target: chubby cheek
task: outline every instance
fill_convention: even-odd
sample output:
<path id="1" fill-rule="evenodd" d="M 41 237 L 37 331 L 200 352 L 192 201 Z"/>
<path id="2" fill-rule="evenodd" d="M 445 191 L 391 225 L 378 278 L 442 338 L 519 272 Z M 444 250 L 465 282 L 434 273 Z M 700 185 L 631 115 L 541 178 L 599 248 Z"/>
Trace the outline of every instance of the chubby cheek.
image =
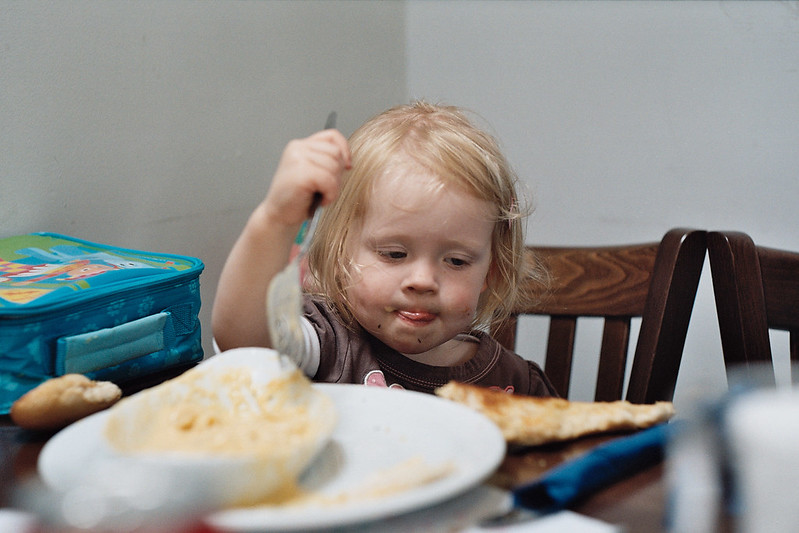
<path id="1" fill-rule="evenodd" d="M 355 321 L 365 330 L 377 337 L 382 339 L 382 335 L 388 333 L 388 325 L 386 322 L 389 318 L 387 313 L 379 306 L 368 303 L 361 300 L 353 300 L 353 306 L 351 310 Z"/>
<path id="2" fill-rule="evenodd" d="M 475 301 L 473 305 L 465 306 L 461 315 L 463 320 L 467 322 L 471 323 L 476 316 L 477 312 L 477 304 Z"/>
<path id="3" fill-rule="evenodd" d="M 362 325 L 367 326 L 364 322 L 368 322 L 376 320 L 380 310 L 384 308 L 389 299 L 389 295 L 386 290 L 389 284 L 376 282 L 373 277 L 365 276 L 348 291 L 348 297 L 353 307 L 353 312 L 358 320 Z"/>
<path id="4" fill-rule="evenodd" d="M 447 306 L 454 319 L 456 317 L 461 320 L 470 322 L 476 315 L 480 299 L 479 294 L 475 294 L 468 292 L 453 294 L 448 306 Z"/>
<path id="5" fill-rule="evenodd" d="M 462 316 L 467 317 L 470 319 L 473 318 L 476 313 L 476 305 L 468 305 L 463 307 L 461 314 Z"/>

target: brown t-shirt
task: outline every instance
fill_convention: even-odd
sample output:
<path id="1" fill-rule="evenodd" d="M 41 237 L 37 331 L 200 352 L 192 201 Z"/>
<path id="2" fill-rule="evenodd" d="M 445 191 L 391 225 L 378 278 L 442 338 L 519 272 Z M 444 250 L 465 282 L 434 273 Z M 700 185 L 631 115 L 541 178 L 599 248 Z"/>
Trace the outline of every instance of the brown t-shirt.
<path id="1" fill-rule="evenodd" d="M 556 392 L 540 367 L 505 348 L 488 334 L 477 332 L 461 337 L 462 342 L 478 342 L 478 348 L 474 357 L 465 363 L 452 367 L 431 366 L 414 361 L 393 350 L 371 335 L 358 328 L 354 330 L 343 323 L 340 317 L 324 300 L 306 297 L 304 305 L 305 316 L 313 326 L 319 337 L 321 351 L 319 367 L 313 381 L 321 382 L 366 384 L 374 386 L 395 387 L 429 393 L 453 380 L 531 396 L 557 396 Z"/>

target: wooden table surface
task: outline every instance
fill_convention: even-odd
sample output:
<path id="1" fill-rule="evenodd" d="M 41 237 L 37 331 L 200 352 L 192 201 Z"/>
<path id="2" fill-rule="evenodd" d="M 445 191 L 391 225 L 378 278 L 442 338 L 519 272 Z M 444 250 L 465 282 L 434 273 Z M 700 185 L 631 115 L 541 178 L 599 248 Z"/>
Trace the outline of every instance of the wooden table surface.
<path id="1" fill-rule="evenodd" d="M 661 463 L 598 492 L 571 508 L 576 512 L 621 526 L 628 533 L 642 532 L 651 533 L 666 531 L 665 518 L 666 487 L 664 479 L 664 468 Z M 515 452 L 511 449 L 498 470 L 488 482 L 493 485 L 508 489 L 519 483 L 532 481 L 557 464 L 586 452 L 598 444 L 616 436 L 608 435 L 581 439 L 567 443 L 536 448 Z M 0 417 L 0 507 L 8 505 L 8 499 L 13 488 L 28 477 L 37 475 L 36 466 L 39 453 L 51 434 L 25 431 L 13 425 L 7 417 Z"/>
<path id="2" fill-rule="evenodd" d="M 666 530 L 665 518 L 666 484 L 664 478 L 664 464 L 658 464 L 594 494 L 570 508 L 575 512 L 621 526 L 626 533 L 641 532 L 657 533 Z M 489 482 L 500 487 L 509 489 L 516 485 L 532 481 L 540 477 L 548 470 L 567 460 L 576 458 L 600 444 L 619 437 L 619 435 L 603 435 L 592 437 L 587 437 L 570 442 L 527 449 L 516 453 L 512 450 L 507 454 L 501 466 Z"/>

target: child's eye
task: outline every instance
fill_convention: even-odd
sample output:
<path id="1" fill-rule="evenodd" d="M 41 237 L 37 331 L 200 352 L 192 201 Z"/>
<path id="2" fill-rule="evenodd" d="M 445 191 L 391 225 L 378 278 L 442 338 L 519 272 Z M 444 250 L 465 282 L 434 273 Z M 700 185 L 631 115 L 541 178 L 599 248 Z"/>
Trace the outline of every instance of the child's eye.
<path id="1" fill-rule="evenodd" d="M 389 260 L 397 260 L 404 259 L 407 255 L 407 253 L 403 251 L 393 250 L 378 250 L 377 254 L 382 257 Z"/>
<path id="2" fill-rule="evenodd" d="M 450 257 L 452 258 L 447 258 L 445 261 L 449 263 L 450 265 L 454 267 L 459 268 L 465 267 L 469 265 L 469 261 L 460 258 L 454 257 Z"/>

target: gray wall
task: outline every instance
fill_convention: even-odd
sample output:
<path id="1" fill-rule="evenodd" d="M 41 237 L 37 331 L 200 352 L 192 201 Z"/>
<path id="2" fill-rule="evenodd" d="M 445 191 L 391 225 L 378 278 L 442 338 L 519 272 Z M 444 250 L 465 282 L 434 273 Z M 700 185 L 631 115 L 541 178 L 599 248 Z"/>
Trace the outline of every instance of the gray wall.
<path id="1" fill-rule="evenodd" d="M 404 5 L 400 2 L 157 2 L 98 1 L 0 2 L 0 237 L 36 231 L 54 231 L 122 246 L 199 256 L 207 265 L 201 278 L 205 350 L 210 353 L 210 309 L 222 263 L 251 210 L 263 196 L 286 141 L 320 130 L 330 109 L 338 111 L 340 130 L 348 133 L 372 114 L 405 100 Z"/>
<path id="2" fill-rule="evenodd" d="M 529 243 L 599 244 L 656 240 L 672 226 L 746 230 L 761 244 L 799 249 L 799 2 L 568 2 L 409 2 L 407 28 L 408 80 L 411 96 L 457 103 L 475 109 L 494 127 L 517 171 L 527 183 L 538 207 L 528 226 Z M 726 387 L 709 273 L 706 267 L 687 341 L 676 400 Z M 597 330 L 595 323 L 578 327 L 576 398 L 590 398 L 593 392 L 592 362 L 579 357 Z M 521 344 L 521 351 L 536 360 L 544 342 L 537 323 L 531 323 Z M 787 336 L 778 336 L 777 341 L 787 349 Z M 787 357 L 778 362 L 787 370 Z"/>
<path id="3" fill-rule="evenodd" d="M 796 207 L 799 188 L 799 4 L 795 2 L 433 2 L 412 0 L 387 2 L 125 2 L 120 1 L 0 2 L 0 236 L 48 230 L 130 247 L 199 256 L 208 265 L 203 277 L 205 347 L 210 349 L 209 313 L 221 264 L 251 209 L 262 197 L 285 141 L 318 130 L 330 108 L 339 111 L 339 127 L 347 134 L 372 113 L 415 96 L 458 104 L 478 111 L 504 143 L 507 154 L 535 198 L 537 210 L 529 225 L 529 242 L 582 244 L 656 240 L 671 226 L 742 229 L 764 244 L 799 249 Z M 689 336 L 677 400 L 682 402 L 697 390 L 725 388 L 710 280 L 706 270 Z M 591 361 L 579 359 L 575 398 L 589 397 L 592 391 Z M 542 343 L 539 323 L 531 322 L 521 350 L 536 360 Z M 578 353 L 597 329 L 589 324 L 578 342 Z"/>

